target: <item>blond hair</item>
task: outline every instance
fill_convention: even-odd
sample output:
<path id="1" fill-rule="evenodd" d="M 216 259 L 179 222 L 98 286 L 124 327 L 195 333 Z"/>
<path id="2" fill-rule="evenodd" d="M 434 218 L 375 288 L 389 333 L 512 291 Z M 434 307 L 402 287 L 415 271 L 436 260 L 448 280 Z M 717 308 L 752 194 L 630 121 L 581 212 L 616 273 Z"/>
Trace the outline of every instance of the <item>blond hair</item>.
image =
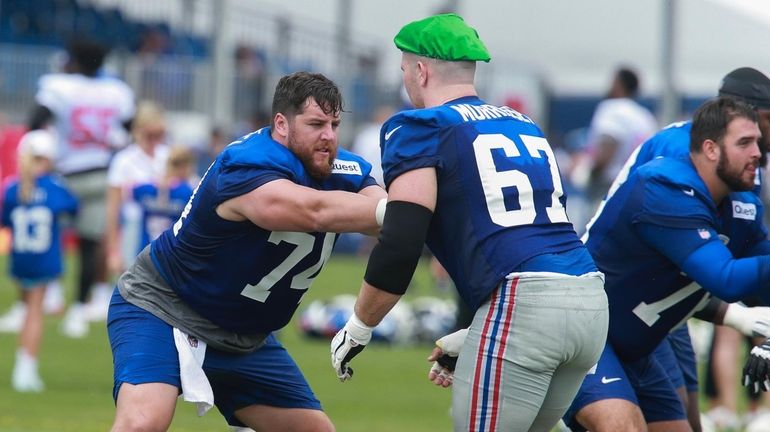
<path id="1" fill-rule="evenodd" d="M 168 156 L 166 161 L 165 174 L 164 178 L 159 182 L 158 189 L 158 203 L 164 206 L 167 204 L 170 198 L 169 186 L 173 178 L 179 176 L 180 167 L 189 169 L 192 165 L 194 157 L 192 152 L 188 147 L 181 145 L 175 145 L 170 148 Z M 187 180 L 185 177 L 179 180 Z M 189 171 L 186 175 L 189 176 Z"/>
<path id="2" fill-rule="evenodd" d="M 137 138 L 136 134 L 140 131 L 155 125 L 161 125 L 165 127 L 165 110 L 161 105 L 153 101 L 145 100 L 138 103 L 137 110 L 131 125 L 131 131 L 135 141 Z"/>
<path id="3" fill-rule="evenodd" d="M 19 183 L 18 195 L 20 203 L 28 203 L 33 200 L 36 183 L 36 179 L 34 155 L 29 152 L 24 151 L 18 154 L 18 160 L 17 158 Z"/>

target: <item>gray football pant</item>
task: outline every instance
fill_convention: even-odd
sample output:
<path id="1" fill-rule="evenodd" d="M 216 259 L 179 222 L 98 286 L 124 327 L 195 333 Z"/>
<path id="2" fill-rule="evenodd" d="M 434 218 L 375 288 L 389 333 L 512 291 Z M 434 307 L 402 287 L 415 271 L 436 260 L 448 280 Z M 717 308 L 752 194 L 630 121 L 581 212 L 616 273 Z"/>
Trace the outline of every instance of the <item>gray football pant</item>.
<path id="1" fill-rule="evenodd" d="M 452 410 L 455 431 L 503 431 L 508 432 L 549 431 L 569 407 L 587 372 L 597 363 L 607 336 L 609 313 L 601 275 L 596 273 L 576 277 L 550 273 L 518 273 L 510 276 L 477 311 L 458 359 L 453 386 Z"/>
<path id="2" fill-rule="evenodd" d="M 67 185 L 77 198 L 79 203 L 78 214 L 75 221 L 75 225 L 78 235 L 85 238 L 100 242 L 104 236 L 106 220 L 106 193 L 108 185 L 107 178 L 107 169 L 69 175 L 65 177 Z"/>

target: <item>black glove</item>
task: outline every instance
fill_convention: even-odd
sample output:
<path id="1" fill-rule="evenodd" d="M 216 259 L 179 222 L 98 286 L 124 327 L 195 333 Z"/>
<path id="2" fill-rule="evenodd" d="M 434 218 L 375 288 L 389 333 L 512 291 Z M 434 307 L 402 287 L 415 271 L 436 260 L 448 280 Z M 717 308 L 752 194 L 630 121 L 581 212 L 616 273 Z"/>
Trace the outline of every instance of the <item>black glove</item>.
<path id="1" fill-rule="evenodd" d="M 743 370 L 743 385 L 752 388 L 756 394 L 759 390 L 766 391 L 770 390 L 770 379 L 768 375 L 770 372 L 770 339 L 767 339 L 759 345 L 753 347 L 747 360 Z"/>
<path id="2" fill-rule="evenodd" d="M 455 370 L 458 357 L 447 354 L 444 354 L 436 360 L 439 365 L 444 368 L 451 372 Z"/>
<path id="3" fill-rule="evenodd" d="M 464 343 L 468 333 L 467 327 L 445 336 L 436 341 L 436 346 L 429 357 L 429 361 L 435 361 L 429 372 L 429 379 L 435 384 L 444 387 L 448 387 L 452 385 L 454 372 L 459 354 Z"/>

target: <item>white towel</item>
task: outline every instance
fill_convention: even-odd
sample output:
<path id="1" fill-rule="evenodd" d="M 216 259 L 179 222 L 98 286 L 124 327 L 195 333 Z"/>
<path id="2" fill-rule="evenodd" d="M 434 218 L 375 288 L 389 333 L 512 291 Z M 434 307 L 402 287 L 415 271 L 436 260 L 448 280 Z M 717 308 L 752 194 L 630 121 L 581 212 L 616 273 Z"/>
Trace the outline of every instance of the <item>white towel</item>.
<path id="1" fill-rule="evenodd" d="M 191 336 L 174 327 L 174 338 L 179 357 L 180 371 L 182 390 L 182 397 L 184 401 L 195 403 L 198 416 L 202 416 L 214 405 L 214 395 L 210 384 L 202 368 L 203 363 L 206 351 L 206 343 Z"/>

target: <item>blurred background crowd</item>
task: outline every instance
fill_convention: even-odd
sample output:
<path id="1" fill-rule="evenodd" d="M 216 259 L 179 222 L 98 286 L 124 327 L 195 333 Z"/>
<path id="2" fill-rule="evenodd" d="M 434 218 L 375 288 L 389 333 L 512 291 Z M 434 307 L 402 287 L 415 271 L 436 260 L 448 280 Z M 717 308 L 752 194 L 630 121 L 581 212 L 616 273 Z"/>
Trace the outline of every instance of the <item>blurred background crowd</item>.
<path id="1" fill-rule="evenodd" d="M 524 0 L 509 2 L 444 0 L 400 1 L 377 4 L 347 0 L 310 1 L 172 0 L 162 2 L 141 0 L 2 0 L 0 6 L 0 175 L 3 179 L 14 173 L 14 145 L 31 109 L 40 75 L 59 70 L 64 62 L 64 45 L 75 36 L 91 38 L 111 48 L 102 73 L 126 80 L 139 100 L 155 101 L 167 111 L 169 141 L 193 149 L 202 168 L 220 146 L 265 124 L 270 109 L 271 91 L 280 75 L 301 69 L 325 73 L 341 86 L 347 102 L 340 142 L 350 148 L 357 136 L 407 104 L 400 84 L 397 52 L 389 41 L 394 29 L 404 20 L 441 11 L 457 11 L 476 24 L 493 53 L 493 62 L 480 66 L 478 84 L 483 97 L 491 103 L 510 106 L 530 116 L 545 128 L 549 141 L 563 160 L 561 166 L 572 199 L 570 212 L 578 231 L 593 211 L 582 204 L 588 181 L 577 156 L 586 150 L 593 153 L 590 131 L 591 120 L 598 104 L 609 95 L 616 70 L 624 67 L 636 75 L 633 93 L 627 95 L 652 112 L 658 127 L 686 117 L 705 99 L 714 95 L 723 74 L 741 65 L 770 70 L 770 60 L 757 54 L 770 25 L 770 9 L 752 1 L 696 0 L 655 1 L 639 4 L 597 0 L 556 5 Z"/>

